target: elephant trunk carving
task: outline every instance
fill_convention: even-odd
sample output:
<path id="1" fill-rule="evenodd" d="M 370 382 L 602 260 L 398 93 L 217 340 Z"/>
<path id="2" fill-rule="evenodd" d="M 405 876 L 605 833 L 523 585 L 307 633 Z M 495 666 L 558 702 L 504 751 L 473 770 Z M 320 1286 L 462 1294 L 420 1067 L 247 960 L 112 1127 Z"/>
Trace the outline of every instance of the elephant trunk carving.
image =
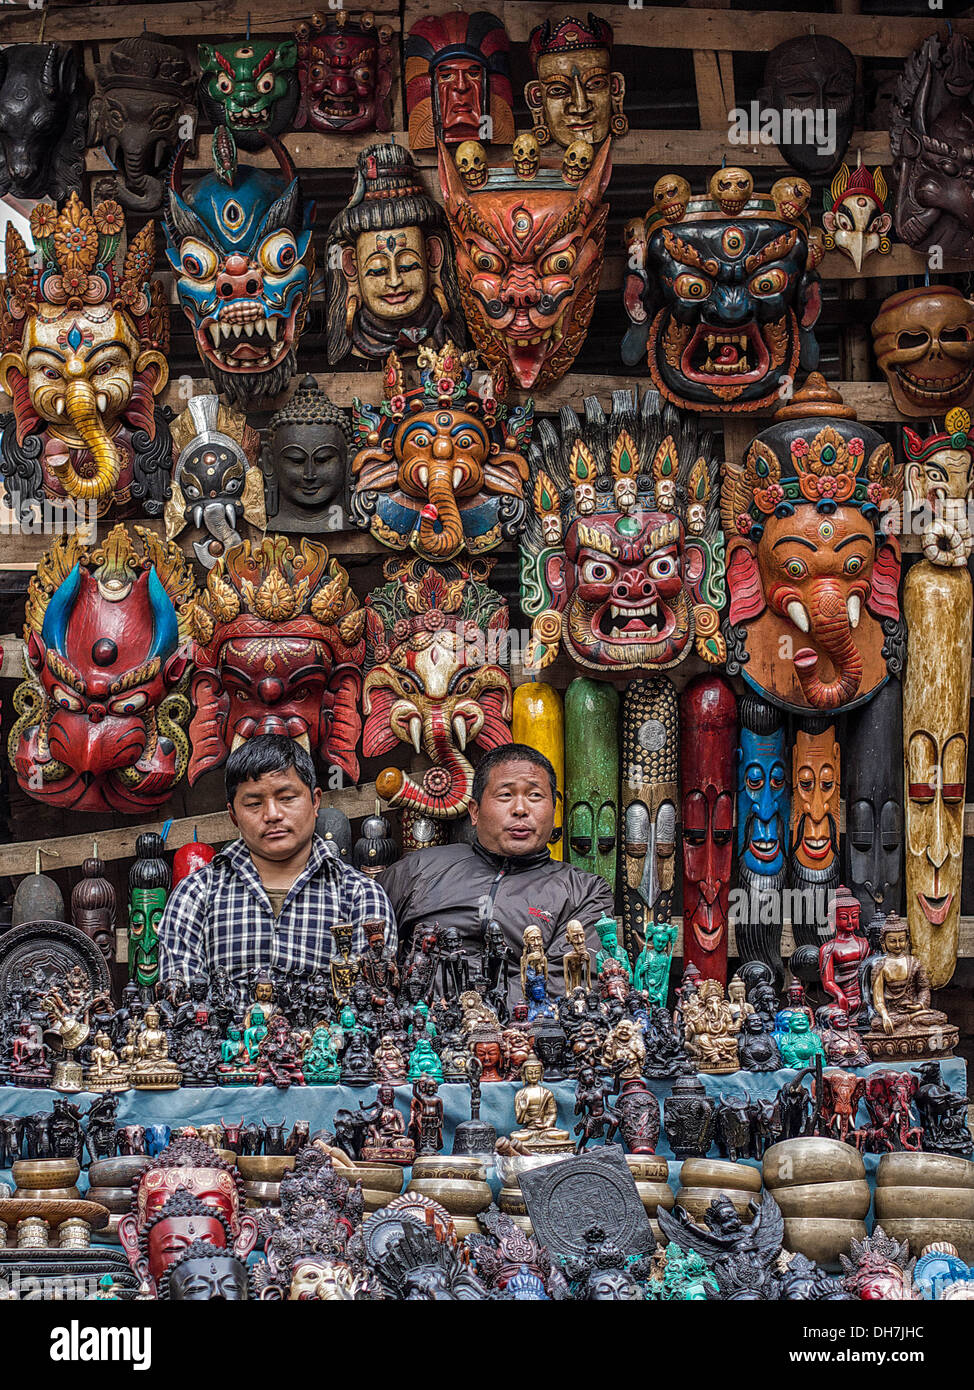
<path id="1" fill-rule="evenodd" d="M 433 560 L 449 560 L 462 549 L 464 541 L 463 526 L 454 491 L 452 462 L 440 463 L 432 460 L 429 470 L 427 489 L 430 505 L 422 509 L 414 547 L 420 553 Z M 434 521 L 439 521 L 441 530 L 434 530 Z"/>
<path id="2" fill-rule="evenodd" d="M 825 683 L 817 673 L 819 655 L 810 648 L 803 648 L 796 653 L 794 663 L 803 694 L 814 709 L 832 709 L 847 702 L 859 688 L 863 674 L 862 659 L 853 638 L 847 605 L 847 594 L 839 584 L 825 581 L 817 586 L 812 596 L 815 606 L 810 609 L 811 633 L 817 643 L 826 653 L 834 668 L 835 678 Z"/>
<path id="3" fill-rule="evenodd" d="M 455 819 L 465 814 L 472 794 L 473 768 L 457 746 L 456 733 L 459 722 L 465 730 L 464 743 L 478 734 L 483 722 L 483 713 L 473 701 L 458 701 L 445 704 L 438 701 L 424 701 L 420 713 L 414 704 L 392 708 L 393 728 L 399 722 L 408 728 L 421 719 L 422 726 L 419 738 L 405 740 L 419 743 L 435 764 L 423 776 L 421 784 L 397 768 L 383 770 L 376 782 L 377 792 L 393 806 L 403 806 L 438 819 Z"/>
<path id="4" fill-rule="evenodd" d="M 76 380 L 68 383 L 65 394 L 65 407 L 68 418 L 90 453 L 95 465 L 95 471 L 91 477 L 81 476 L 68 454 L 61 459 L 49 458 L 49 465 L 70 497 L 86 500 L 100 498 L 112 491 L 119 477 L 120 461 L 114 445 L 99 415 L 94 387 L 87 381 Z"/>

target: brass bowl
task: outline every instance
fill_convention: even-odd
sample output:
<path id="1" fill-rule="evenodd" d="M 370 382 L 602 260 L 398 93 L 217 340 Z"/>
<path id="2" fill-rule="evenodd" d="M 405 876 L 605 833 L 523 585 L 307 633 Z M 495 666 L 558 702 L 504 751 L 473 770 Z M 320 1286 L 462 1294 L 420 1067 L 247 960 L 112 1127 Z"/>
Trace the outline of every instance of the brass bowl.
<path id="1" fill-rule="evenodd" d="M 875 1197 L 875 1213 L 877 1221 L 885 1224 L 887 1218 L 900 1218 L 973 1220 L 974 1216 L 974 1189 L 957 1187 L 877 1186 Z"/>
<path id="2" fill-rule="evenodd" d="M 12 1165 L 12 1172 L 16 1187 L 24 1189 L 40 1189 L 69 1187 L 77 1183 L 80 1172 L 80 1164 L 74 1159 L 50 1158 L 52 1159 L 16 1159 Z"/>
<path id="3" fill-rule="evenodd" d="M 666 1159 L 650 1155 L 626 1155 L 627 1164 L 637 1185 L 642 1182 L 651 1183 L 668 1183 L 668 1164 Z"/>
<path id="4" fill-rule="evenodd" d="M 745 1191 L 756 1195 L 760 1193 L 762 1184 L 761 1170 L 746 1164 L 703 1158 L 691 1158 L 684 1160 L 680 1170 L 680 1181 L 681 1187 Z"/>
<path id="5" fill-rule="evenodd" d="M 868 1182 L 864 1179 L 839 1182 L 803 1184 L 776 1189 L 773 1194 L 785 1218 L 813 1218 L 819 1216 L 831 1219 L 840 1218 L 863 1220 L 869 1211 L 870 1193 Z"/>
<path id="6" fill-rule="evenodd" d="M 637 1181 L 636 1186 L 637 1192 L 646 1212 L 651 1218 L 655 1217 L 658 1205 L 668 1211 L 672 1211 L 675 1201 L 674 1192 L 666 1182 L 649 1182 Z"/>
<path id="7" fill-rule="evenodd" d="M 295 1167 L 295 1155 L 250 1155 L 252 1156 L 238 1156 L 237 1165 L 241 1176 L 245 1182 L 270 1183 L 279 1184 L 284 1174 Z"/>
<path id="8" fill-rule="evenodd" d="M 133 1208 L 133 1196 L 131 1188 L 127 1186 L 114 1187 L 102 1186 L 89 1187 L 86 1196 L 88 1200 L 97 1202 L 106 1207 L 113 1214 L 125 1215 Z"/>
<path id="9" fill-rule="evenodd" d="M 504 1213 L 513 1216 L 527 1217 L 526 1203 L 519 1187 L 503 1187 L 498 1196 L 498 1207 Z"/>
<path id="10" fill-rule="evenodd" d="M 217 1148 L 215 1151 L 220 1159 L 232 1166 L 237 1166 L 238 1156 L 232 1149 Z"/>
<path id="11" fill-rule="evenodd" d="M 839 1255 L 850 1253 L 852 1239 L 863 1240 L 867 1235 L 867 1229 L 864 1221 L 848 1218 L 792 1217 L 784 1219 L 784 1247 L 787 1251 L 801 1253 L 826 1269 L 834 1272 L 840 1268 Z"/>
<path id="12" fill-rule="evenodd" d="M 962 1158 L 933 1153 L 917 1152 L 886 1153 L 880 1158 L 876 1173 L 876 1188 L 895 1186 L 914 1187 L 974 1188 L 974 1162 Z"/>
<path id="13" fill-rule="evenodd" d="M 131 1193 L 131 1185 L 152 1161 L 147 1155 L 109 1157 L 92 1161 L 89 1167 L 89 1184 L 93 1187 L 116 1188 L 127 1187 Z"/>
<path id="14" fill-rule="evenodd" d="M 474 1216 L 489 1206 L 492 1199 L 491 1189 L 486 1181 L 428 1178 L 413 1178 L 405 1189 L 409 1193 L 418 1193 L 441 1203 L 451 1215 Z"/>
<path id="15" fill-rule="evenodd" d="M 481 1228 L 475 1216 L 468 1216 L 454 1215 L 453 1220 L 458 1239 L 462 1239 L 468 1235 L 481 1234 Z"/>
<path id="16" fill-rule="evenodd" d="M 513 1187 L 519 1185 L 519 1176 L 521 1172 L 534 1168 L 546 1166 L 552 1163 L 565 1160 L 573 1156 L 570 1152 L 520 1155 L 505 1155 L 495 1151 L 494 1158 L 496 1173 L 504 1185 Z"/>
<path id="17" fill-rule="evenodd" d="M 424 1180 L 429 1179 L 476 1181 L 482 1182 L 486 1181 L 486 1168 L 483 1160 L 475 1157 L 457 1156 L 426 1155 L 417 1157 L 412 1167 L 412 1178 Z"/>
<path id="18" fill-rule="evenodd" d="M 357 1162 L 353 1167 L 337 1170 L 351 1185 L 360 1180 L 364 1189 L 381 1191 L 386 1194 L 399 1195 L 403 1189 L 404 1171 L 402 1165 L 378 1162 Z"/>
<path id="19" fill-rule="evenodd" d="M 363 1211 L 368 1214 L 386 1207 L 392 1198 L 392 1194 L 387 1190 L 362 1186 Z"/>
<path id="20" fill-rule="evenodd" d="M 768 1148 L 763 1156 L 762 1171 L 765 1185 L 774 1192 L 785 1187 L 851 1181 L 865 1178 L 865 1167 L 862 1156 L 853 1146 L 829 1138 L 807 1137 L 782 1141 Z"/>
<path id="21" fill-rule="evenodd" d="M 681 1187 L 676 1194 L 675 1203 L 685 1208 L 694 1221 L 700 1221 L 713 1200 L 722 1196 L 729 1199 L 740 1216 L 748 1222 L 754 1218 L 748 1203 L 754 1199 L 754 1193 L 724 1188 L 696 1187 Z"/>
<path id="22" fill-rule="evenodd" d="M 955 1246 L 964 1263 L 974 1263 L 974 1221 L 938 1217 L 916 1216 L 884 1219 L 878 1222 L 889 1237 L 909 1243 L 911 1254 L 918 1256 L 926 1245 L 936 1242 L 949 1242 Z"/>
<path id="23" fill-rule="evenodd" d="M 262 1207 L 279 1204 L 279 1182 L 260 1180 L 252 1180 L 243 1182 L 242 1193 L 249 1205 Z"/>
<path id="24" fill-rule="evenodd" d="M 15 1199 L 29 1199 L 36 1198 L 47 1202 L 70 1201 L 76 1201 L 80 1199 L 80 1193 L 77 1185 L 54 1188 L 27 1188 L 17 1187 L 12 1194 Z"/>

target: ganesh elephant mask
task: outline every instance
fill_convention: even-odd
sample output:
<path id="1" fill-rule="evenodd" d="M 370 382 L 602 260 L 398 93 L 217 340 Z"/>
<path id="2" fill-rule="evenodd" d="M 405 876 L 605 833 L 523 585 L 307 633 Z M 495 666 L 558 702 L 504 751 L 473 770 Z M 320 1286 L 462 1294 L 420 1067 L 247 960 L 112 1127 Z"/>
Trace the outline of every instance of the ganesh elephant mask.
<path id="1" fill-rule="evenodd" d="M 881 530 L 883 509 L 899 497 L 903 472 L 894 468 L 891 446 L 874 431 L 853 422 L 854 414 L 817 373 L 753 442 L 741 467 L 726 466 L 722 499 L 725 529 L 730 533 L 727 566 L 730 613 L 724 629 L 728 644 L 728 674 L 740 674 L 760 693 L 787 709 L 828 713 L 860 704 L 902 666 L 903 637 L 897 593 L 900 566 L 897 542 Z"/>

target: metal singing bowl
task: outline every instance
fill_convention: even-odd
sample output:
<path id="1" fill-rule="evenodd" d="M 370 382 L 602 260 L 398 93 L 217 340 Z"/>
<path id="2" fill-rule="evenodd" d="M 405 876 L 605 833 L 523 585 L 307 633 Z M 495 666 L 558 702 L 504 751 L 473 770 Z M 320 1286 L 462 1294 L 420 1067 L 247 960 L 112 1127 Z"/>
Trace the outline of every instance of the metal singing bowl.
<path id="1" fill-rule="evenodd" d="M 765 1185 L 775 1192 L 782 1188 L 809 1184 L 850 1181 L 865 1178 L 865 1167 L 861 1154 L 850 1145 L 827 1138 L 806 1137 L 782 1141 L 768 1148 L 763 1157 L 762 1169 Z"/>

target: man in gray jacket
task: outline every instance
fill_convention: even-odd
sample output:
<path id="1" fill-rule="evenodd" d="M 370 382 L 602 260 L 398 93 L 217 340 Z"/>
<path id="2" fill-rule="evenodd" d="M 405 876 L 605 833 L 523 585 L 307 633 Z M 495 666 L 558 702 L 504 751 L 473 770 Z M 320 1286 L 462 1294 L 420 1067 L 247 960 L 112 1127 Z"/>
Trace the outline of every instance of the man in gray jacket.
<path id="1" fill-rule="evenodd" d="M 550 994 L 563 994 L 562 958 L 568 948 L 565 927 L 572 918 L 583 922 L 590 951 L 600 946 L 593 925 L 603 914 L 614 914 L 613 893 L 602 878 L 550 858 L 548 847 L 554 827 L 556 776 L 549 760 L 530 746 L 512 743 L 492 749 L 478 765 L 473 784 L 469 818 L 476 829 L 476 841 L 412 852 L 387 869 L 380 880 L 396 914 L 403 959 L 407 957 L 416 931 L 434 925 L 458 929 L 472 974 L 477 973 L 486 929 L 492 920 L 500 924 L 513 965 L 508 995 L 510 1005 L 521 999 L 517 968 L 525 927 L 539 926 L 548 958 Z"/>

